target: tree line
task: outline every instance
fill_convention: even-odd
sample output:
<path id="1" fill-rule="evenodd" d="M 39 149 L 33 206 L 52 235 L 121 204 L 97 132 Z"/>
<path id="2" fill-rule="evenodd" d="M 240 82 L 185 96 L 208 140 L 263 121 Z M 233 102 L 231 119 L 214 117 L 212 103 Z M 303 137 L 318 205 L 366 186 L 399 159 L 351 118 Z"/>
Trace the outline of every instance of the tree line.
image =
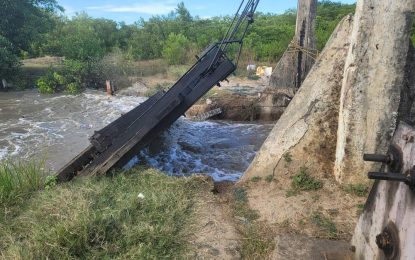
<path id="1" fill-rule="evenodd" d="M 69 67 L 66 72 L 71 74 L 70 79 L 65 80 L 58 76 L 49 75 L 49 81 L 55 81 L 54 85 L 71 84 L 80 85 L 85 80 L 81 78 L 73 79 L 76 75 L 89 73 L 95 63 L 107 55 L 115 52 L 119 53 L 127 60 L 139 60 L 164 59 L 170 64 L 184 64 L 192 58 L 211 43 L 221 39 L 229 25 L 232 17 L 228 16 L 214 17 L 206 19 L 191 15 L 183 3 L 178 4 L 177 8 L 167 15 L 154 16 L 146 20 L 140 19 L 133 24 L 120 23 L 107 19 L 90 17 L 85 13 L 78 14 L 70 19 L 63 15 L 63 8 L 59 6 L 56 0 L 0 0 L 0 59 L 0 77 L 11 81 L 18 73 L 22 58 L 41 57 L 47 55 L 64 57 Z M 294 35 L 296 18 L 296 10 L 288 10 L 282 14 L 256 13 L 255 22 L 245 38 L 245 48 L 241 58 L 246 62 L 266 62 L 272 64 L 277 62 L 284 52 Z M 347 14 L 354 12 L 355 5 L 343 4 L 326 0 L 319 2 L 316 24 L 316 33 L 319 51 L 322 49 L 339 21 Z"/>

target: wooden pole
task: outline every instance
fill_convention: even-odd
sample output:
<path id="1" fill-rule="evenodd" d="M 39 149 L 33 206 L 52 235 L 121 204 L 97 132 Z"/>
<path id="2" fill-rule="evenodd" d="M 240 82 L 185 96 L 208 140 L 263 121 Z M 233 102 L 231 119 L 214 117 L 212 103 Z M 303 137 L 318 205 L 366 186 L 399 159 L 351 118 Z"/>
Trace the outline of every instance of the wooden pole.
<path id="1" fill-rule="evenodd" d="M 111 82 L 108 80 L 106 82 L 106 91 L 108 96 L 112 96 L 113 95 L 113 91 L 111 86 Z"/>

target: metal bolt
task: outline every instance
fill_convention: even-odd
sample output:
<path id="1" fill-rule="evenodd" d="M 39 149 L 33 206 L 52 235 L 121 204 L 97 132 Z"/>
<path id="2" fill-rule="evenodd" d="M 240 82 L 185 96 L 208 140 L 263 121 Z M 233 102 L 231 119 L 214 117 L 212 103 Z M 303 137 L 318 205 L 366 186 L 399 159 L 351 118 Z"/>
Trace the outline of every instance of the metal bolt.
<path id="1" fill-rule="evenodd" d="M 376 243 L 378 247 L 382 250 L 387 250 L 391 248 L 391 237 L 390 233 L 385 230 L 380 234 L 376 236 Z"/>

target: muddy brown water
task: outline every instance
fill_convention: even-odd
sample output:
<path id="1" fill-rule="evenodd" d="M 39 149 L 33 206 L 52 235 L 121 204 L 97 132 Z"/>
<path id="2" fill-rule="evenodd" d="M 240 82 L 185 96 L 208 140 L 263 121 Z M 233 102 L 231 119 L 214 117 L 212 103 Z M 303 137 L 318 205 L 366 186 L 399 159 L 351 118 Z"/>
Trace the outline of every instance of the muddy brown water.
<path id="1" fill-rule="evenodd" d="M 32 159 L 36 160 L 45 158 L 48 167 L 52 172 L 57 170 L 89 145 L 88 137 L 95 131 L 100 129 L 145 100 L 141 97 L 122 96 L 108 97 L 103 93 L 95 91 L 88 91 L 78 96 L 58 95 L 41 95 L 35 91 L 0 93 L 0 161 L 7 158 Z M 137 164 L 145 164 L 155 167 L 172 175 L 209 174 L 217 181 L 224 180 L 236 181 L 246 169 L 272 128 L 272 124 L 248 124 L 224 122 L 195 122 L 181 118 L 167 131 L 134 158 L 126 167 L 131 167 Z"/>

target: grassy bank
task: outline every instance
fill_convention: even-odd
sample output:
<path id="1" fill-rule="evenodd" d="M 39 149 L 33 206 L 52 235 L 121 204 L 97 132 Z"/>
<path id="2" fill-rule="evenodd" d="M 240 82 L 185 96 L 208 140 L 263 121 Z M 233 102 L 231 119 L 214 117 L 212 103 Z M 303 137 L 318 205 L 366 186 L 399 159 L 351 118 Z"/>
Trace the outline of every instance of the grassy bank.
<path id="1" fill-rule="evenodd" d="M 177 178 L 169 177 L 150 169 L 139 168 L 127 172 L 118 174 L 111 177 L 93 178 L 80 178 L 71 183 L 53 187 L 45 188 L 36 192 L 31 191 L 30 195 L 17 203 L 3 203 L 0 219 L 0 257 L 4 259 L 159 259 L 177 259 L 187 255 L 189 249 L 187 239 L 190 233 L 195 192 L 200 189 L 201 181 L 197 178 Z"/>

